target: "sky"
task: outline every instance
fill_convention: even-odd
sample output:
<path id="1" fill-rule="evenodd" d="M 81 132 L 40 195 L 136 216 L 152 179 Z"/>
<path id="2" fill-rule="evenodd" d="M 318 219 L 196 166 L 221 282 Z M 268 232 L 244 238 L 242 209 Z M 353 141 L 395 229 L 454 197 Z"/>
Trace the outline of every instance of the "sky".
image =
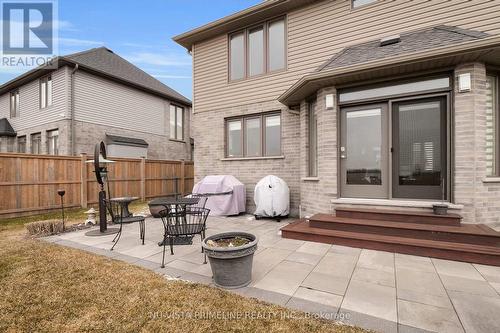
<path id="1" fill-rule="evenodd" d="M 59 37 L 58 54 L 63 55 L 98 47 L 105 46 L 156 78 L 187 97 L 192 99 L 192 82 L 191 57 L 184 48 L 172 41 L 173 36 L 259 3 L 262 0 L 83 0 L 58 0 L 58 13 Z M 20 75 L 24 70 L 18 68 L 0 71 L 0 85 Z"/>

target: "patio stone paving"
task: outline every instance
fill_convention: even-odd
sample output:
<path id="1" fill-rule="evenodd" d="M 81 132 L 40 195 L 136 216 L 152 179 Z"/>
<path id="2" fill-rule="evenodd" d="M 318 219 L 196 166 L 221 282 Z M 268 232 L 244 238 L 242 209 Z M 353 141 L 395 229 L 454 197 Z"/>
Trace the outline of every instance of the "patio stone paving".
<path id="1" fill-rule="evenodd" d="M 500 332 L 500 267 L 496 267 L 362 249 L 281 238 L 280 231 L 290 220 L 277 221 L 263 219 L 257 220 L 248 215 L 234 217 L 208 217 L 206 236 L 221 232 L 240 230 L 255 233 L 259 238 L 258 249 L 254 257 L 252 282 L 249 286 L 232 291 L 238 294 L 321 315 L 326 318 L 340 320 L 347 323 L 383 332 Z M 146 237 L 145 246 L 140 243 L 138 225 L 124 225 L 124 232 L 114 251 L 110 251 L 113 236 L 88 237 L 85 230 L 45 238 L 46 241 L 87 251 L 143 267 L 171 279 L 176 278 L 213 286 L 210 264 L 203 264 L 204 256 L 201 252 L 201 241 L 199 236 L 194 236 L 193 245 L 174 245 L 174 256 L 167 245 L 165 257 L 166 268 L 161 268 L 162 250 L 158 245 L 163 233 L 163 226 L 159 219 L 147 218 L 146 223 Z"/>

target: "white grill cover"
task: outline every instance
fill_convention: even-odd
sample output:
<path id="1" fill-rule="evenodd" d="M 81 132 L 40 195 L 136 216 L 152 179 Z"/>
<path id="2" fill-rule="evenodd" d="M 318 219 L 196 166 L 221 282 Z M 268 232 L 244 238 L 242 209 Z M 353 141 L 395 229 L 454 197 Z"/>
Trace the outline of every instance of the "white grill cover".
<path id="1" fill-rule="evenodd" d="M 277 176 L 269 175 L 260 180 L 255 186 L 254 199 L 256 206 L 256 210 L 254 214 L 258 216 L 266 216 L 270 217 L 281 216 L 285 216 L 289 214 L 289 206 L 290 196 L 288 184 Z"/>
<path id="2" fill-rule="evenodd" d="M 246 198 L 245 185 L 232 175 L 211 175 L 205 177 L 193 187 L 193 193 L 202 194 L 207 194 L 208 200 L 205 207 L 210 209 L 210 215 L 217 216 L 222 216 L 235 215 L 246 211 Z"/>

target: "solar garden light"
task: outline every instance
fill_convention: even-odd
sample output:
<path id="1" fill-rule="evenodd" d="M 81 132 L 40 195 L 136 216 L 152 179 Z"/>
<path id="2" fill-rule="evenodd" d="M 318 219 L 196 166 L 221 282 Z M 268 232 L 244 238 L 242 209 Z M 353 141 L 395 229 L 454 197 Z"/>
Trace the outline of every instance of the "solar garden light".
<path id="1" fill-rule="evenodd" d="M 65 190 L 63 189 L 59 189 L 57 192 L 60 197 L 61 203 L 62 221 L 62 229 L 64 232 L 65 228 L 64 211 L 64 200 L 63 198 L 65 194 Z"/>

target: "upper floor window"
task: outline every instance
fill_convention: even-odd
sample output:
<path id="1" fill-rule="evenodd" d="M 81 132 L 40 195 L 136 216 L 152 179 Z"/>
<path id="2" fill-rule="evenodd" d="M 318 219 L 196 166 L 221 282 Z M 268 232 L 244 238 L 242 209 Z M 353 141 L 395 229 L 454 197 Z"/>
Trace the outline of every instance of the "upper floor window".
<path id="1" fill-rule="evenodd" d="M 260 115 L 253 115 L 228 119 L 226 121 L 226 157 L 248 157 L 271 156 L 277 156 L 281 155 L 281 116 L 278 112 Z"/>
<path id="2" fill-rule="evenodd" d="M 234 33 L 229 36 L 229 71 L 230 80 L 237 80 L 262 74 L 286 68 L 286 44 L 285 21 L 284 17 L 280 19 L 269 21 L 259 25 Z"/>
<path id="3" fill-rule="evenodd" d="M 353 0 L 352 3 L 352 7 L 355 8 L 372 3 L 378 0 Z"/>
<path id="4" fill-rule="evenodd" d="M 10 93 L 10 117 L 13 118 L 18 116 L 19 114 L 19 107 L 20 105 L 19 90 Z"/>
<path id="5" fill-rule="evenodd" d="M 59 135 L 59 131 L 57 130 L 52 130 L 47 132 L 47 148 L 48 154 L 53 155 L 59 155 L 59 141 L 58 139 Z"/>
<path id="6" fill-rule="evenodd" d="M 40 108 L 45 108 L 52 105 L 52 79 L 50 75 L 40 79 Z"/>
<path id="7" fill-rule="evenodd" d="M 488 176 L 500 176 L 500 132 L 499 134 L 500 126 L 500 111 L 499 104 L 500 100 L 499 93 L 499 77 L 495 75 L 487 75 L 486 86 L 486 169 Z"/>
<path id="8" fill-rule="evenodd" d="M 176 140 L 184 140 L 183 130 L 184 126 L 184 108 L 171 104 L 170 107 L 170 138 Z"/>

